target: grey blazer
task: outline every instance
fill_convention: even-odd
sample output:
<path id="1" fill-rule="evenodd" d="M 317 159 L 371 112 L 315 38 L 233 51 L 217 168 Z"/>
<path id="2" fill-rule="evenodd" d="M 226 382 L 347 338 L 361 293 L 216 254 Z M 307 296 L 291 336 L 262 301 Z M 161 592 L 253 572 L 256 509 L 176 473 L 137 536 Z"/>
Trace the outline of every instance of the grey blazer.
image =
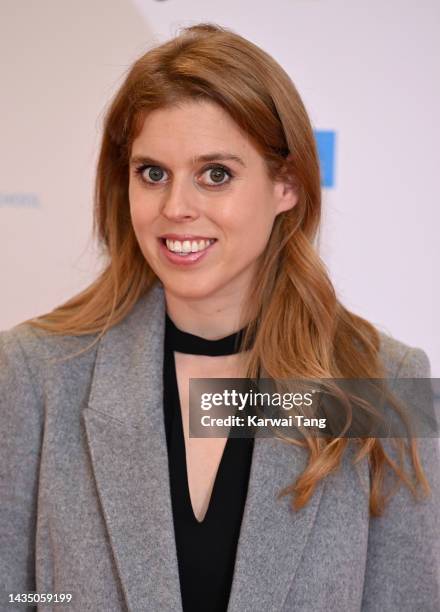
<path id="1" fill-rule="evenodd" d="M 22 324 L 0 333 L 0 438 L 1 502 L 0 547 L 1 610 L 12 610 L 6 595 L 35 590 L 40 593 L 73 593 L 72 603 L 53 608 L 39 603 L 38 610 L 163 612 L 182 611 L 172 515 L 162 401 L 162 376 L 165 302 L 162 284 L 156 284 L 121 323 L 108 331 L 95 348 L 63 364 L 50 361 L 85 347 L 94 337 L 55 337 Z M 428 500 L 416 504 L 407 487 L 401 487 L 383 517 L 371 519 L 368 513 L 368 463 L 352 464 L 353 450 L 349 447 L 340 470 L 329 476 L 318 486 L 308 506 L 296 513 L 289 509 L 289 497 L 276 501 L 275 494 L 305 468 L 306 451 L 275 439 L 256 438 L 248 490 L 237 550 L 228 612 L 356 612 L 439 612 L 440 459 L 437 439 L 420 439 L 421 459 L 434 492 Z M 382 334 L 382 354 L 391 377 L 430 377 L 429 360 L 424 352 Z"/>

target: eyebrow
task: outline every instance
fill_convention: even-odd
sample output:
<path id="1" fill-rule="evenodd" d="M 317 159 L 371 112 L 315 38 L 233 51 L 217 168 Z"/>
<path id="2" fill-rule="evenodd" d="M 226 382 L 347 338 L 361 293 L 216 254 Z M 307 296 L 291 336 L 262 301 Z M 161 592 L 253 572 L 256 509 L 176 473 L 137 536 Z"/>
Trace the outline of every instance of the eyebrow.
<path id="1" fill-rule="evenodd" d="M 243 160 L 238 156 L 234 154 L 226 152 L 213 152 L 197 156 L 192 158 L 193 164 L 199 163 L 200 162 L 213 161 L 217 160 L 222 161 L 234 161 L 240 164 L 244 167 L 246 166 Z M 130 165 L 145 164 L 157 165 L 166 167 L 166 165 L 161 162 L 150 157 L 145 156 L 141 155 L 137 155 L 130 158 Z"/>

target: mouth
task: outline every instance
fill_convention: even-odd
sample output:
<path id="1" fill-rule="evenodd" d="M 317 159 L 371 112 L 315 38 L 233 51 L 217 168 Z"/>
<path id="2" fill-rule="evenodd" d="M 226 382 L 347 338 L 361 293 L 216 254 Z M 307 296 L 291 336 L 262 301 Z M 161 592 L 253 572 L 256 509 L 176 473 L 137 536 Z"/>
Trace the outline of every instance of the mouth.
<path id="1" fill-rule="evenodd" d="M 159 239 L 163 246 L 171 253 L 178 256 L 183 257 L 200 253 L 206 250 L 218 240 L 213 238 L 194 240 L 177 241 L 170 239 L 160 237 Z"/>
<path id="2" fill-rule="evenodd" d="M 183 243 L 164 238 L 158 238 L 160 246 L 160 251 L 167 262 L 178 265 L 187 266 L 203 260 L 208 255 L 215 245 L 218 239 L 211 239 L 195 241 L 183 241 Z M 176 246 L 175 242 L 179 242 Z"/>

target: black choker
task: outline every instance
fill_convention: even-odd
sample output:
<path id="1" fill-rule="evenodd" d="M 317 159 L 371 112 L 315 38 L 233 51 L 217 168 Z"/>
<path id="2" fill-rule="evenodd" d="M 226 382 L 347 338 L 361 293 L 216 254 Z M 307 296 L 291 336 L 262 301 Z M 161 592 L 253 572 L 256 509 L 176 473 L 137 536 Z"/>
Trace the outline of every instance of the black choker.
<path id="1" fill-rule="evenodd" d="M 206 339 L 196 335 L 178 329 L 166 312 L 165 314 L 165 341 L 171 350 L 183 353 L 202 355 L 218 356 L 238 353 L 241 341 L 245 331 L 246 327 L 225 337 L 214 340 Z"/>

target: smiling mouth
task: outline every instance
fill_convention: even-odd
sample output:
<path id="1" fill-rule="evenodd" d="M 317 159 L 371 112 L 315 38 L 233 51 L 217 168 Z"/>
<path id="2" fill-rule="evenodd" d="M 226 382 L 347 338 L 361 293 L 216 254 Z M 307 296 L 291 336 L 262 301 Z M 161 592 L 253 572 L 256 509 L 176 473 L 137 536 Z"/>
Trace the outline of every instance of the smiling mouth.
<path id="1" fill-rule="evenodd" d="M 162 238 L 158 238 L 169 252 L 179 256 L 184 257 L 193 254 L 200 253 L 208 249 L 211 245 L 217 241 L 217 239 L 209 239 L 189 241 L 178 241 L 170 239 Z M 175 242 L 179 242 L 179 247 L 176 249 L 172 248 Z"/>

